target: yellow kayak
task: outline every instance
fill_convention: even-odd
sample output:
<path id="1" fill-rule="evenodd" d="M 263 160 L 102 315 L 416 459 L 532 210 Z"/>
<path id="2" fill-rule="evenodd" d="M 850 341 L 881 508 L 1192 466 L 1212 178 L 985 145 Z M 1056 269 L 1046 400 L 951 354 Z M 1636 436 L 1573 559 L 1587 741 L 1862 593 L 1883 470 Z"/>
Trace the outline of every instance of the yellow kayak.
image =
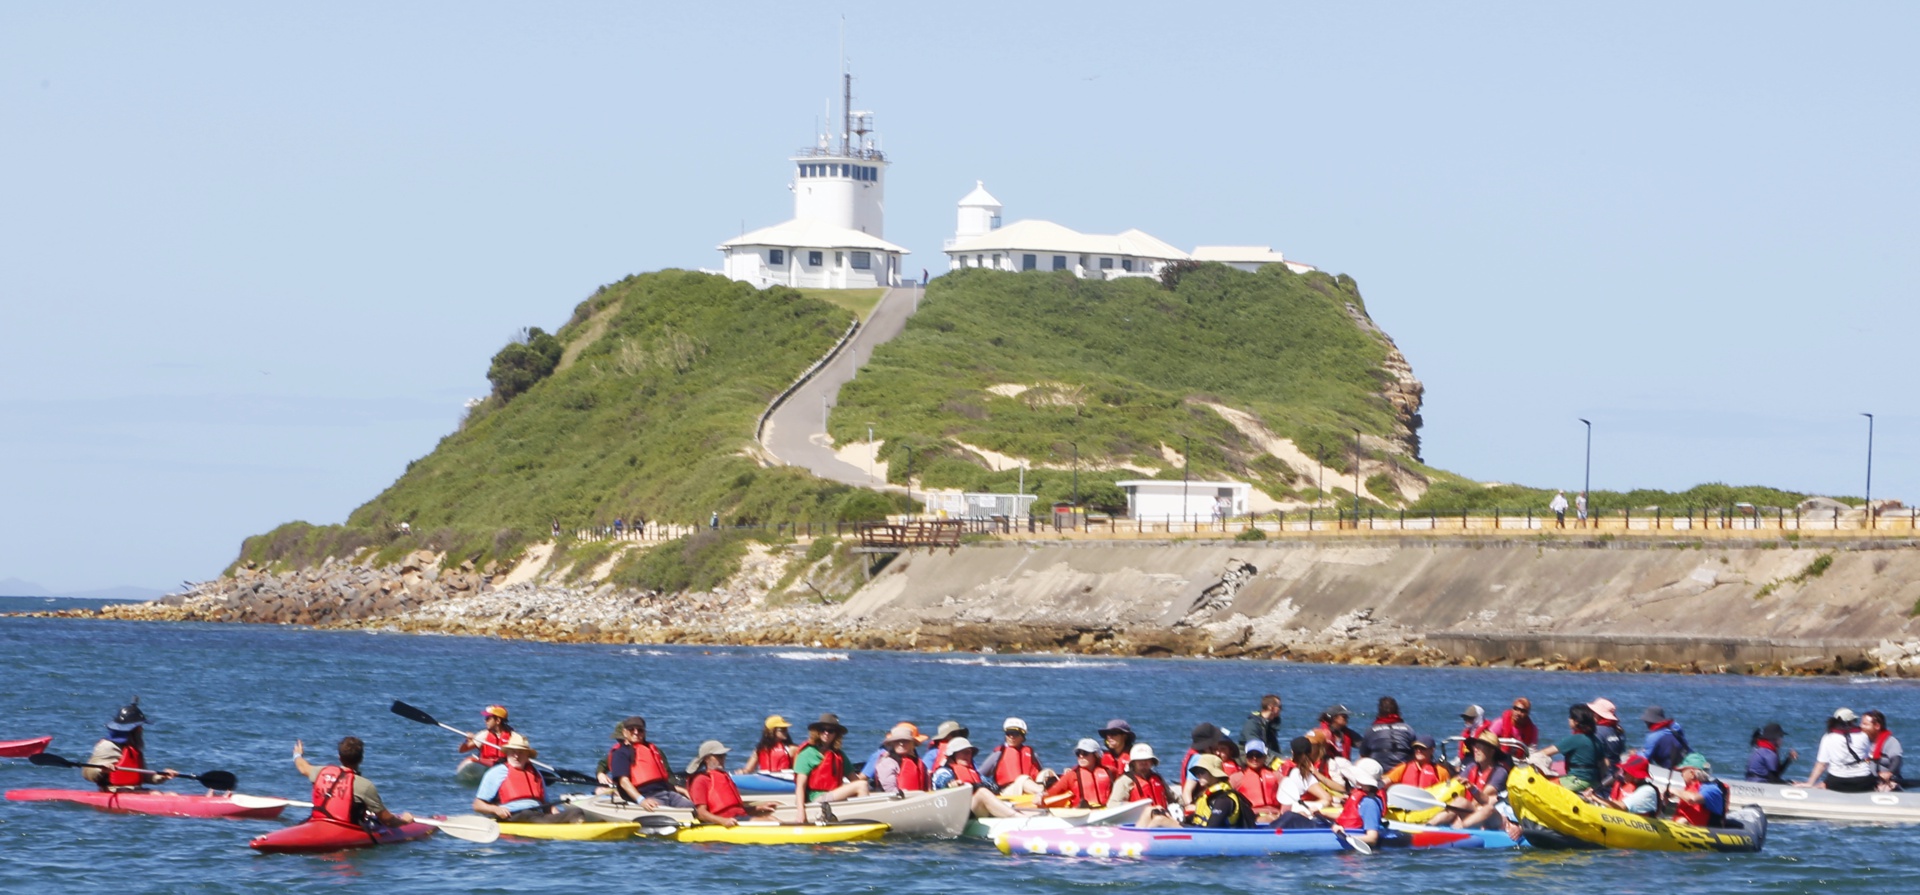
<path id="1" fill-rule="evenodd" d="M 592 822 L 584 823 L 555 823 L 551 824 L 502 822 L 498 824 L 501 835 L 529 839 L 581 841 L 605 841 L 627 839 L 636 835 L 641 826 L 637 823 Z"/>
<path id="2" fill-rule="evenodd" d="M 865 822 L 794 824 L 748 821 L 729 827 L 716 824 L 698 824 L 680 828 L 668 837 L 681 842 L 708 842 L 762 845 L 795 844 L 814 844 L 878 840 L 891 828 L 887 824 Z"/>
<path id="3" fill-rule="evenodd" d="M 1418 824 L 1426 824 L 1444 810 L 1446 804 L 1463 795 L 1465 791 L 1464 781 L 1456 778 L 1424 788 L 1424 790 L 1439 800 L 1439 804 L 1434 807 L 1414 810 L 1389 808 L 1387 812 L 1388 819 L 1405 823 Z"/>
<path id="4" fill-rule="evenodd" d="M 1567 845 L 1661 851 L 1758 852 L 1767 834 L 1765 813 L 1749 806 L 1729 812 L 1727 827 L 1697 827 L 1640 816 L 1590 803 L 1530 767 L 1520 766 L 1512 770 L 1508 783 L 1508 800 L 1524 827 L 1529 829 L 1528 841 L 1538 846 L 1553 847 L 1548 841 L 1538 841 L 1531 831 L 1538 826 L 1576 841 Z"/>

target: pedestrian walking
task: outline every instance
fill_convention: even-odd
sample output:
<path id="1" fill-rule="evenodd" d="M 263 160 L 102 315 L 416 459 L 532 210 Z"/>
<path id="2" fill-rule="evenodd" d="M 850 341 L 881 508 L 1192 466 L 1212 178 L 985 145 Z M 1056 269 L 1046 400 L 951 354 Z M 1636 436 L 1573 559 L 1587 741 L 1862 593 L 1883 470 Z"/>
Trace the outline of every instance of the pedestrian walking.
<path id="1" fill-rule="evenodd" d="M 1557 491 L 1549 506 L 1556 518 L 1556 526 L 1564 529 L 1565 517 L 1569 504 L 1562 491 Z"/>
<path id="2" fill-rule="evenodd" d="M 1588 498 L 1586 492 L 1583 491 L 1578 494 L 1575 501 L 1576 516 L 1578 527 L 1583 528 L 1587 527 L 1588 513 Z"/>

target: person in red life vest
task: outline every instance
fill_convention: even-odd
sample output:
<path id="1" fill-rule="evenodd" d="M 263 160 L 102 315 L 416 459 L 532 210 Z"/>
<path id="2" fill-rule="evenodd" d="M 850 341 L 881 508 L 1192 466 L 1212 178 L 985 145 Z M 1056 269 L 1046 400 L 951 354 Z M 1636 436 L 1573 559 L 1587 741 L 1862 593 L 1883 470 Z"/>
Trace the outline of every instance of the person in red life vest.
<path id="1" fill-rule="evenodd" d="M 148 720 L 139 706 L 137 695 L 130 703 L 120 708 L 106 727 L 106 736 L 97 742 L 87 761 L 88 765 L 102 766 L 82 768 L 83 779 L 99 786 L 102 791 L 122 791 L 142 789 L 149 781 L 159 782 L 175 778 L 178 772 L 172 769 L 148 770 L 145 763 L 144 727 Z"/>
<path id="2" fill-rule="evenodd" d="M 934 773 L 945 763 L 948 743 L 955 738 L 964 738 L 970 736 L 969 729 L 962 725 L 956 720 L 950 719 L 941 723 L 936 729 L 936 733 L 929 742 L 931 746 L 922 758 L 922 763 L 930 775 Z"/>
<path id="3" fill-rule="evenodd" d="M 1421 734 L 1413 742 L 1411 758 L 1390 770 L 1382 777 L 1387 785 L 1407 785 L 1425 788 L 1449 781 L 1453 777 L 1449 768 L 1433 759 L 1437 744 L 1431 736 Z"/>
<path id="4" fill-rule="evenodd" d="M 629 742 L 624 749 L 617 749 L 609 755 L 609 774 L 626 800 L 639 803 L 645 810 L 652 811 L 661 807 L 692 808 L 692 802 L 685 792 L 673 784 L 670 764 L 661 750 L 647 739 L 647 723 L 643 717 L 635 716 L 623 720 L 623 726 L 627 730 Z"/>
<path id="5" fill-rule="evenodd" d="M 1254 826 L 1254 813 L 1246 797 L 1233 788 L 1218 758 L 1211 754 L 1202 754 L 1195 759 L 1190 774 L 1199 789 L 1187 825 L 1211 828 L 1250 828 Z"/>
<path id="6" fill-rule="evenodd" d="M 1334 802 L 1333 794 L 1321 781 L 1314 767 L 1317 752 L 1327 752 L 1325 743 L 1317 743 L 1311 735 L 1294 738 L 1290 743 L 1291 759 L 1281 761 L 1275 769 L 1280 779 L 1276 791 L 1276 799 L 1284 811 L 1273 825 L 1288 829 L 1296 829 L 1328 826 L 1324 813 Z"/>
<path id="7" fill-rule="evenodd" d="M 761 737 L 743 767 L 742 773 L 750 774 L 762 771 L 778 772 L 791 770 L 795 753 L 798 747 L 792 742 L 789 723 L 779 714 L 766 717 Z"/>
<path id="8" fill-rule="evenodd" d="M 1484 711 L 1481 706 L 1474 704 L 1466 707 L 1460 716 L 1463 722 L 1463 727 L 1458 739 L 1457 764 L 1463 768 L 1472 761 L 1471 742 L 1492 725 L 1485 718 Z"/>
<path id="9" fill-rule="evenodd" d="M 918 741 L 917 732 L 911 724 L 903 723 L 892 728 L 882 743 L 883 753 L 875 762 L 875 770 L 871 779 L 877 789 L 885 793 L 922 792 L 931 789 L 931 776 L 926 771 L 917 752 Z"/>
<path id="10" fill-rule="evenodd" d="M 1271 823 L 1279 817 L 1283 810 L 1279 803 L 1277 795 L 1279 774 L 1267 764 L 1268 754 L 1263 741 L 1253 740 L 1248 743 L 1244 755 L 1245 766 L 1238 772 L 1230 774 L 1230 782 L 1236 790 L 1246 797 L 1255 814 L 1256 822 L 1263 825 Z"/>
<path id="11" fill-rule="evenodd" d="M 1533 751 L 1538 742 L 1538 729 L 1530 717 L 1530 700 L 1525 697 L 1515 698 L 1511 707 L 1490 725 L 1489 729 L 1505 742 L 1503 746 L 1515 757 L 1525 757 Z"/>
<path id="12" fill-rule="evenodd" d="M 1044 768 L 1033 747 L 1027 744 L 1027 725 L 1021 718 L 1007 718 L 1003 725 L 1004 743 L 989 751 L 977 764 L 977 768 L 988 783 L 1003 798 L 1040 795 L 1055 778 L 1053 772 Z"/>
<path id="13" fill-rule="evenodd" d="M 1378 847 L 1389 834 L 1385 825 L 1386 804 L 1381 795 L 1380 764 L 1373 759 L 1367 758 L 1354 763 L 1345 773 L 1350 783 L 1348 796 L 1340 816 L 1335 822 L 1335 826 L 1348 831 L 1348 837 Z"/>
<path id="14" fill-rule="evenodd" d="M 624 799 L 625 795 L 613 775 L 612 768 L 616 760 L 623 762 L 620 767 L 629 768 L 631 759 L 631 738 L 624 720 L 616 724 L 612 734 L 614 745 L 597 762 L 596 775 L 599 785 L 594 792 L 598 795 L 611 795 Z"/>
<path id="15" fill-rule="evenodd" d="M 1871 747 L 1867 757 L 1873 765 L 1877 791 L 1887 792 L 1902 789 L 1904 782 L 1902 778 L 1903 748 L 1899 740 L 1893 736 L 1887 727 L 1885 714 L 1877 710 L 1870 710 L 1861 715 L 1861 731 L 1866 737 Z"/>
<path id="16" fill-rule="evenodd" d="M 690 797 L 694 804 L 695 816 L 700 822 L 732 827 L 743 819 L 772 817 L 775 807 L 773 803 L 745 803 L 725 765 L 725 757 L 730 750 L 718 740 L 707 740 L 699 746 L 696 757 L 686 770 Z"/>
<path id="17" fill-rule="evenodd" d="M 1111 773 L 1117 775 L 1123 774 L 1128 766 L 1130 753 L 1137 741 L 1137 737 L 1125 719 L 1110 719 L 1098 733 L 1104 745 L 1101 757 L 1101 764 Z"/>
<path id="18" fill-rule="evenodd" d="M 1644 756 L 1632 755 L 1623 759 L 1617 767 L 1612 781 L 1603 795 L 1597 789 L 1585 791 L 1582 795 L 1597 803 L 1645 817 L 1657 817 L 1660 807 L 1660 792 L 1650 785 L 1648 777 L 1650 764 Z"/>
<path id="19" fill-rule="evenodd" d="M 358 773 L 364 757 L 364 744 L 358 737 L 347 736 L 337 746 L 338 765 L 314 766 L 305 759 L 303 741 L 296 741 L 292 754 L 296 770 L 313 783 L 311 801 L 314 806 L 310 820 L 330 822 L 365 828 L 401 826 L 415 822 L 412 813 L 393 814 L 385 806 L 374 783 Z"/>
<path id="20" fill-rule="evenodd" d="M 1128 771 L 1115 781 L 1109 803 L 1117 805 L 1143 800 L 1151 802 L 1153 806 L 1147 817 L 1139 822 L 1139 826 L 1180 826 L 1180 821 L 1174 817 L 1168 785 L 1155 769 L 1159 763 L 1151 745 L 1138 742 L 1129 753 Z"/>
<path id="21" fill-rule="evenodd" d="M 858 775 L 839 747 L 847 730 L 834 713 L 825 713 L 808 727 L 808 741 L 795 756 L 795 809 L 797 822 L 807 823 L 805 806 L 813 802 L 833 802 L 866 795 L 871 791 L 866 780 Z"/>
<path id="22" fill-rule="evenodd" d="M 1114 777 L 1100 761 L 1101 745 L 1091 738 L 1082 738 L 1075 747 L 1075 765 L 1062 771 L 1056 781 L 1046 791 L 1046 802 L 1049 806 L 1096 809 L 1106 807 L 1111 797 Z"/>
<path id="23" fill-rule="evenodd" d="M 1684 789 L 1674 794 L 1674 822 L 1698 827 L 1725 826 L 1726 787 L 1712 779 L 1710 765 L 1701 753 L 1690 753 L 1682 761 L 1679 768 L 1685 781 Z"/>
<path id="24" fill-rule="evenodd" d="M 1451 816 L 1451 826 L 1463 828 L 1491 827 L 1505 824 L 1505 819 L 1498 814 L 1497 805 L 1505 794 L 1507 781 L 1511 771 L 1511 757 L 1502 750 L 1499 738 L 1492 730 L 1483 732 L 1471 741 L 1473 761 L 1462 770 L 1461 778 L 1466 786 L 1464 794 L 1450 804 L 1436 824 Z"/>
<path id="25" fill-rule="evenodd" d="M 983 777 L 973 763 L 978 751 L 966 737 L 955 737 L 947 742 L 947 756 L 942 766 L 932 776 L 932 788 L 936 790 L 967 788 L 971 790 L 971 805 L 974 815 L 980 817 L 1019 817 L 1022 813 L 1010 804 L 998 798 L 985 783 Z"/>
<path id="26" fill-rule="evenodd" d="M 1179 771 L 1175 781 L 1182 791 L 1181 801 L 1189 805 L 1193 789 L 1191 785 L 1190 770 L 1196 757 L 1205 754 L 1212 754 L 1214 744 L 1224 733 L 1216 726 L 1205 721 L 1194 727 L 1190 735 L 1190 745 L 1182 757 Z"/>
<path id="27" fill-rule="evenodd" d="M 490 768 L 500 764 L 504 758 L 503 747 L 515 731 L 508 722 L 508 710 L 503 705 L 488 705 L 483 710 L 484 730 L 473 737 L 463 740 L 457 751 L 462 754 L 474 752 L 470 760 Z"/>
<path id="28" fill-rule="evenodd" d="M 1786 770 L 1798 757 L 1797 750 L 1787 749 L 1783 758 L 1782 750 L 1786 733 L 1778 722 L 1769 722 L 1763 728 L 1754 730 L 1750 740 L 1751 750 L 1744 778 L 1749 781 L 1791 785 L 1791 781 L 1785 775 Z"/>
<path id="29" fill-rule="evenodd" d="M 1356 737 L 1348 727 L 1350 712 L 1344 705 L 1337 704 L 1330 707 L 1319 716 L 1319 728 L 1326 733 L 1328 743 L 1332 746 L 1333 752 L 1343 759 L 1352 760 Z"/>
<path id="30" fill-rule="evenodd" d="M 549 802 L 542 773 L 531 762 L 538 754 L 526 737 L 516 732 L 500 745 L 504 760 L 489 769 L 480 781 L 471 807 L 475 813 L 514 823 L 582 823 L 586 818 L 581 809 L 573 806 L 557 806 Z"/>

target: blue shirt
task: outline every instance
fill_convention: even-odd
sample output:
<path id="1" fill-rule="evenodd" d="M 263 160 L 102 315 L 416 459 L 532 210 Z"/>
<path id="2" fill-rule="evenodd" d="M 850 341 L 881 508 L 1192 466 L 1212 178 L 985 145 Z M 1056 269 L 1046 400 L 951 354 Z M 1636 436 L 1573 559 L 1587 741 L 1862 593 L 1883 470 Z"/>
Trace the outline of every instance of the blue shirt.
<path id="1" fill-rule="evenodd" d="M 1382 819 L 1381 800 L 1374 798 L 1364 798 L 1359 806 L 1360 828 L 1361 832 L 1372 831 L 1382 831 Z"/>
<path id="2" fill-rule="evenodd" d="M 1711 783 L 1701 785 L 1700 791 L 1703 806 L 1711 817 L 1723 817 L 1726 811 L 1725 800 L 1722 788 Z"/>
<path id="3" fill-rule="evenodd" d="M 1690 750 L 1685 740 L 1684 735 L 1678 722 L 1675 722 L 1669 727 L 1649 732 L 1643 744 L 1642 753 L 1653 765 L 1669 769 L 1675 769 Z"/>
<path id="4" fill-rule="evenodd" d="M 1745 779 L 1749 781 L 1772 782 L 1780 782 L 1782 767 L 1781 757 L 1777 750 L 1755 745 L 1751 751 L 1745 773 Z"/>
<path id="5" fill-rule="evenodd" d="M 872 779 L 877 772 L 878 761 L 886 754 L 886 750 L 884 746 L 875 750 L 866 761 L 860 772 L 861 776 Z"/>
<path id="6" fill-rule="evenodd" d="M 489 769 L 483 777 L 476 792 L 476 798 L 482 801 L 491 802 L 496 801 L 501 787 L 506 779 L 509 769 L 508 765 L 503 761 Z M 541 803 L 533 799 L 518 799 L 501 806 L 510 812 L 517 812 L 540 807 Z"/>

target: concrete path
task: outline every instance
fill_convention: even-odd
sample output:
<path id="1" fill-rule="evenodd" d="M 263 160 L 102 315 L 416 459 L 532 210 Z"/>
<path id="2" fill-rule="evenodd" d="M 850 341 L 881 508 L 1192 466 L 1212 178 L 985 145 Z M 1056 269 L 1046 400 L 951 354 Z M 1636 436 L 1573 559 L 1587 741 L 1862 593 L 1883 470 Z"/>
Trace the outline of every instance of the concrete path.
<path id="1" fill-rule="evenodd" d="M 839 391 L 871 357 L 874 348 L 898 335 L 923 294 L 922 288 L 916 285 L 889 289 L 854 338 L 830 364 L 802 386 L 769 417 L 762 444 L 781 464 L 805 468 L 818 477 L 859 486 L 898 489 L 870 477 L 867 469 L 839 460 L 825 430 L 826 406 L 836 402 Z"/>

